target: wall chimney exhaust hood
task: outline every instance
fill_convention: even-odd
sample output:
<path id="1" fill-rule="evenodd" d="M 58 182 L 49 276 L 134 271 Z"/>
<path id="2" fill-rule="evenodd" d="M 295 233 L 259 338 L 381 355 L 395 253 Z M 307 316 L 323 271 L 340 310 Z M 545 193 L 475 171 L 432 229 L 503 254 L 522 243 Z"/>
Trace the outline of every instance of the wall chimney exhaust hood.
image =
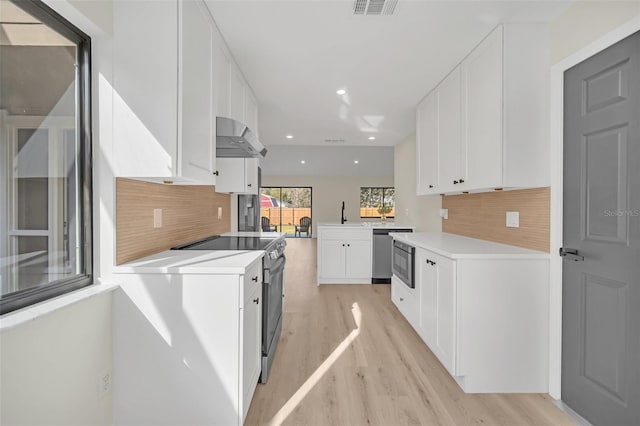
<path id="1" fill-rule="evenodd" d="M 216 117 L 216 157 L 231 158 L 264 158 L 267 152 L 266 148 L 259 142 L 255 134 L 252 130 L 242 123 L 233 119 L 224 117 Z"/>

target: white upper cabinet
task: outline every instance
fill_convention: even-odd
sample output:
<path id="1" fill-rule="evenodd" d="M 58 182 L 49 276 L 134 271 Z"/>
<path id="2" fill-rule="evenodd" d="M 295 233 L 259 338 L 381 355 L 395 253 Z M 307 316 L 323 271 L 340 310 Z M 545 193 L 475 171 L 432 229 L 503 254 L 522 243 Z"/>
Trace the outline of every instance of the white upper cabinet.
<path id="1" fill-rule="evenodd" d="M 456 67 L 442 82 L 437 89 L 438 143 L 438 170 L 440 190 L 455 190 L 465 181 L 466 167 L 466 155 L 461 142 L 461 100 L 460 67 Z"/>
<path id="2" fill-rule="evenodd" d="M 230 117 L 229 105 L 230 107 L 229 88 L 231 61 L 225 45 L 221 35 L 216 30 L 215 35 L 213 49 L 214 85 L 215 112 L 216 116 L 225 117 Z"/>
<path id="3" fill-rule="evenodd" d="M 417 195 L 471 191 L 481 192 L 502 188 L 520 188 L 548 186 L 548 138 L 548 32 L 544 24 L 505 24 L 499 26 L 482 41 L 432 92 L 435 102 L 435 113 L 422 115 L 427 99 L 418 106 L 417 139 L 418 182 Z M 432 156 L 423 155 L 423 149 L 432 150 L 435 138 L 438 147 L 435 168 Z M 433 186 L 421 177 L 438 174 L 439 179 Z M 437 124 L 433 130 L 434 115 Z"/>
<path id="4" fill-rule="evenodd" d="M 462 188 L 466 180 L 466 149 L 462 142 L 461 74 L 459 65 L 418 105 L 416 146 L 417 152 L 417 195 L 423 195 L 458 190 Z"/>
<path id="5" fill-rule="evenodd" d="M 502 44 L 503 36 L 502 27 L 497 27 L 467 58 L 462 65 L 464 104 L 464 140 L 469 160 L 468 165 L 469 185 L 481 188 L 492 188 L 502 186 L 502 125 L 503 121 L 502 112 L 503 92 L 502 88 L 503 76 Z"/>
<path id="6" fill-rule="evenodd" d="M 230 118 L 245 123 L 244 113 L 245 97 L 245 92 L 246 84 L 239 69 L 233 64 L 230 67 L 229 91 L 230 101 Z"/>
<path id="7" fill-rule="evenodd" d="M 436 91 L 432 92 L 418 105 L 416 119 L 417 124 L 416 143 L 416 151 L 417 169 L 416 167 L 417 185 L 416 187 L 418 195 L 424 195 L 429 193 L 439 187 L 438 172 L 437 113 L 436 106 L 436 100 L 437 96 Z"/>
<path id="8" fill-rule="evenodd" d="M 258 137 L 258 103 L 255 97 L 251 91 L 247 88 L 244 92 L 244 122 Z"/>
<path id="9" fill-rule="evenodd" d="M 249 125 L 257 133 L 258 103 L 227 48 L 203 0 L 168 0 L 164 1 L 128 0 L 114 3 L 114 61 L 113 70 L 114 108 L 113 129 L 114 145 L 113 168 L 116 176 L 156 180 L 190 184 L 216 184 L 217 161 L 216 156 L 216 116 L 230 117 Z"/>
<path id="10" fill-rule="evenodd" d="M 114 149 L 113 166 L 115 176 L 136 177 L 177 177 L 177 141 L 178 93 L 177 89 L 178 73 L 178 33 L 177 0 L 154 2 L 132 0 L 113 2 L 114 26 L 113 49 L 113 80 L 109 82 L 113 88 L 113 133 Z"/>
<path id="11" fill-rule="evenodd" d="M 218 173 L 219 173 L 216 184 L 216 192 L 227 193 L 235 193 L 258 194 L 258 172 L 259 160 L 256 158 L 217 158 Z"/>
<path id="12" fill-rule="evenodd" d="M 179 10 L 180 20 L 179 31 L 180 35 L 179 88 L 179 134 L 178 141 L 180 149 L 179 175 L 200 183 L 215 184 L 216 158 L 216 147 L 213 75 L 213 52 L 214 32 L 213 23 L 204 4 L 199 1 L 181 1 Z"/>

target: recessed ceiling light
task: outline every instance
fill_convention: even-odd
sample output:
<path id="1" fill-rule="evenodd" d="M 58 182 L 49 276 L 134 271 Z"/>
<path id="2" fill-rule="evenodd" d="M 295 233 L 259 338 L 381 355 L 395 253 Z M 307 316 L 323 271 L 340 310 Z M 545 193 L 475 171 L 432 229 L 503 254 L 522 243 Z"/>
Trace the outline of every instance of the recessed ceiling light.
<path id="1" fill-rule="evenodd" d="M 300 162 L 301 164 L 305 164 L 306 163 L 305 160 L 301 160 Z"/>
<path id="2" fill-rule="evenodd" d="M 287 137 L 285 138 L 289 139 L 293 139 L 293 135 L 289 135 L 291 134 L 285 136 Z"/>
<path id="3" fill-rule="evenodd" d="M 358 160 L 354 160 L 354 164 L 358 164 L 360 162 Z"/>
<path id="4" fill-rule="evenodd" d="M 376 139 L 375 136 L 371 136 L 367 139 L 371 140 L 375 140 Z"/>
<path id="5" fill-rule="evenodd" d="M 346 94 L 346 90 L 344 89 L 339 89 L 335 92 L 339 95 L 344 95 Z"/>

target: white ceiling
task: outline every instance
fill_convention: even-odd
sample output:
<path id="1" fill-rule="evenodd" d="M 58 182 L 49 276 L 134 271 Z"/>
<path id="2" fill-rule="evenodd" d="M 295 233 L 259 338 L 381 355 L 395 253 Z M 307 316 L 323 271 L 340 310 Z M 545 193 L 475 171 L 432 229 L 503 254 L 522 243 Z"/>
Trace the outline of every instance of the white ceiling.
<path id="1" fill-rule="evenodd" d="M 267 148 L 268 152 L 265 158 L 260 160 L 263 175 L 269 176 L 394 176 L 394 151 L 392 147 L 350 146 L 341 147 L 311 146 L 272 145 Z"/>
<path id="2" fill-rule="evenodd" d="M 242 1 L 206 0 L 213 15 L 235 58 L 260 102 L 259 132 L 261 141 L 266 145 L 326 145 L 324 139 L 345 139 L 348 145 L 394 146 L 415 131 L 414 106 L 499 22 L 530 21 L 550 21 L 570 4 L 565 1 L 433 1 L 399 0 L 393 16 L 354 16 L 352 0 L 332 1 L 307 0 L 285 1 Z M 337 88 L 346 88 L 346 96 L 336 95 Z M 285 139 L 286 134 L 293 134 L 295 139 Z M 368 136 L 376 136 L 376 141 L 369 141 Z"/>

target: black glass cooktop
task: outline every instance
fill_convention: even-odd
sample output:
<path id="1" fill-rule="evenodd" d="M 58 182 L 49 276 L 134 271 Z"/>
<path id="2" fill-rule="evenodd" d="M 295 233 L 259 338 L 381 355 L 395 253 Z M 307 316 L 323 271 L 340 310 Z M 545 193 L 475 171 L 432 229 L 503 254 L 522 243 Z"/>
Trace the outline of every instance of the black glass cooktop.
<path id="1" fill-rule="evenodd" d="M 172 250 L 265 250 L 268 246 L 274 242 L 274 239 L 255 237 L 227 236 L 212 236 L 204 239 L 179 246 L 173 247 Z"/>

